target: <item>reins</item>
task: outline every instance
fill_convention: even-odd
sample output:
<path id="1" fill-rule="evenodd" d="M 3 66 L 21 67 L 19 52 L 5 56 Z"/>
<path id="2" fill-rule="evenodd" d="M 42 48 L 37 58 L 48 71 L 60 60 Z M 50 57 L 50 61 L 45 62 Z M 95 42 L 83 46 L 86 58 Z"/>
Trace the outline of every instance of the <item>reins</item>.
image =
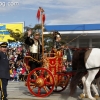
<path id="1" fill-rule="evenodd" d="M 87 72 L 89 70 L 94 70 L 100 68 L 100 66 L 98 67 L 91 68 L 78 70 L 67 71 L 61 72 L 56 72 L 59 74 L 64 74 L 62 73 L 67 74 L 74 74 L 80 72 Z"/>
<path id="2" fill-rule="evenodd" d="M 94 70 L 100 68 L 100 66 L 98 67 L 91 68 L 78 70 L 73 70 L 74 73 L 75 71 L 78 72 L 82 72 L 90 70 Z"/>
<path id="3" fill-rule="evenodd" d="M 76 39 L 85 34 L 83 33 L 78 35 L 67 43 L 68 44 L 72 42 Z"/>

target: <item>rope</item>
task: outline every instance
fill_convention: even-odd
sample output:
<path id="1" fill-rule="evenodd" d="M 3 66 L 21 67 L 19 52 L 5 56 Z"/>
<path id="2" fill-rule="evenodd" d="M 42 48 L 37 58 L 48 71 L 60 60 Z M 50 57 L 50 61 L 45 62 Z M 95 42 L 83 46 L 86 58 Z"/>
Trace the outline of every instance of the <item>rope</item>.
<path id="1" fill-rule="evenodd" d="M 83 33 L 79 35 L 67 43 L 69 44 L 70 43 L 84 34 L 85 33 Z M 86 33 L 85 37 L 87 35 Z"/>

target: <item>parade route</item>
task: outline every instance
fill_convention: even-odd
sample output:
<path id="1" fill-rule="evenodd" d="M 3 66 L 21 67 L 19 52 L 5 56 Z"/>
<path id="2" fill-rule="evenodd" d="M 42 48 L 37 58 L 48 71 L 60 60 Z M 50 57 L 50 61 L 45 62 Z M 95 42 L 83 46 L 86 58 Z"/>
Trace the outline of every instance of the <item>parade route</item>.
<path id="1" fill-rule="evenodd" d="M 78 94 L 82 93 L 82 90 L 78 89 L 77 90 L 77 91 L 73 97 L 69 97 L 68 93 L 69 95 L 69 88 L 67 87 L 64 91 L 56 93 L 54 92 L 50 93 L 52 94 L 47 97 L 42 98 L 36 97 L 30 94 L 30 93 L 27 88 L 24 84 L 26 83 L 22 82 L 17 82 L 13 81 L 15 82 L 9 82 L 8 87 L 8 100 L 79 100 L 78 96 L 80 95 Z M 84 99 L 81 100 L 90 100 L 86 98 Z M 98 99 L 99 100 L 100 100 L 100 98 Z"/>
<path id="2" fill-rule="evenodd" d="M 51 95 L 50 95 L 47 97 L 42 98 L 36 97 L 35 97 L 32 95 L 30 93 L 27 88 L 24 84 L 26 83 L 23 82 L 9 82 L 8 87 L 8 100 L 66 100 L 68 96 L 68 90 L 66 89 L 65 91 L 59 92 L 58 93 L 52 92 Z"/>

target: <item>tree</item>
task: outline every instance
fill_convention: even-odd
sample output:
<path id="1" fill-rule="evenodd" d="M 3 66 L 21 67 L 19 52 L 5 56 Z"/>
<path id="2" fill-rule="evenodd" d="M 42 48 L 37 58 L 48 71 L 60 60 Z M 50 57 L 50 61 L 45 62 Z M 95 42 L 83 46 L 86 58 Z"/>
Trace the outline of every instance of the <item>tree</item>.
<path id="1" fill-rule="evenodd" d="M 9 33 L 10 33 L 10 37 L 14 38 L 11 40 L 12 39 L 8 39 L 8 42 L 16 42 L 21 40 L 21 33 L 17 32 L 12 31 L 14 30 L 8 29 Z"/>

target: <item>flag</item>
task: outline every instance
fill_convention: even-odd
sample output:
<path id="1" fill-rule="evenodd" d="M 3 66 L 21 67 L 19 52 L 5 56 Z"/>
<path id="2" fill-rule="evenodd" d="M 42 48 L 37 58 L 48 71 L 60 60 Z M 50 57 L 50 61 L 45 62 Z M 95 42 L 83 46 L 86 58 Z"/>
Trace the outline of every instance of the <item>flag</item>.
<path id="1" fill-rule="evenodd" d="M 44 11 L 42 7 L 39 7 L 38 11 L 37 11 L 37 19 L 38 19 L 38 21 L 40 20 L 40 15 L 42 18 L 41 19 L 43 21 L 43 24 L 44 24 L 46 18 L 45 18 L 45 14 Z M 42 15 L 42 16 L 41 15 Z"/>
<path id="2" fill-rule="evenodd" d="M 46 17 L 45 19 L 45 14 L 43 12 L 42 18 L 43 24 L 44 24 Z"/>
<path id="3" fill-rule="evenodd" d="M 40 6 L 37 12 L 37 16 L 36 16 L 39 22 L 40 18 L 40 8 L 41 10 Z"/>

